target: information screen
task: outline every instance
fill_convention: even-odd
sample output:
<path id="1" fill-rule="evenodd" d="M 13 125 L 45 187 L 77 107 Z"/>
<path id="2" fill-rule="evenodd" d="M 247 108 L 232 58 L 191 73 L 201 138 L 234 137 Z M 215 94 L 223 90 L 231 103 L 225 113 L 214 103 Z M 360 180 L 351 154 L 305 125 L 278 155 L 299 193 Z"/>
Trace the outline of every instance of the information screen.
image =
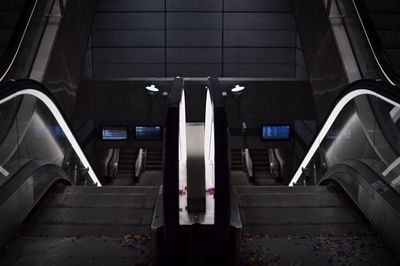
<path id="1" fill-rule="evenodd" d="M 126 127 L 103 127 L 102 130 L 102 139 L 105 140 L 109 141 L 126 140 L 128 139 L 128 131 Z"/>
<path id="2" fill-rule="evenodd" d="M 135 139 L 138 140 L 161 140 L 161 126 L 135 126 L 134 131 L 135 129 Z"/>
<path id="3" fill-rule="evenodd" d="M 278 141 L 289 141 L 291 136 L 291 125 L 263 125 L 262 128 L 262 140 L 269 141 L 277 140 Z"/>
<path id="4" fill-rule="evenodd" d="M 59 125 L 48 125 L 48 127 L 49 131 L 53 134 L 52 135 L 58 138 L 65 138 L 64 132 L 63 131 Z"/>

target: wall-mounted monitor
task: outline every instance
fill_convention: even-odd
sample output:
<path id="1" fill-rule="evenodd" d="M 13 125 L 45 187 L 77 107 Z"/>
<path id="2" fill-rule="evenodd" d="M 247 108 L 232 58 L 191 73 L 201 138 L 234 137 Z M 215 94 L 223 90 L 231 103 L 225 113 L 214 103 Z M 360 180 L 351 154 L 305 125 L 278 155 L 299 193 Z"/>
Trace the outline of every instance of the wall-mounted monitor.
<path id="1" fill-rule="evenodd" d="M 128 140 L 128 131 L 127 127 L 123 126 L 105 126 L 103 127 L 102 128 L 102 140 L 109 141 L 119 141 Z"/>
<path id="2" fill-rule="evenodd" d="M 287 124 L 278 124 L 280 125 L 274 124 L 276 125 L 262 125 L 261 131 L 261 139 L 264 141 L 289 141 L 291 138 L 291 125 Z"/>
<path id="3" fill-rule="evenodd" d="M 57 125 L 47 125 L 48 129 L 51 133 L 51 134 L 57 138 L 63 138 L 61 139 L 65 138 L 65 135 L 62 129 L 61 130 L 61 126 Z"/>
<path id="4" fill-rule="evenodd" d="M 139 126 L 134 126 L 135 139 L 138 140 L 152 140 L 157 141 L 162 139 L 162 127 L 158 125 L 150 126 L 145 126 L 141 125 Z"/>

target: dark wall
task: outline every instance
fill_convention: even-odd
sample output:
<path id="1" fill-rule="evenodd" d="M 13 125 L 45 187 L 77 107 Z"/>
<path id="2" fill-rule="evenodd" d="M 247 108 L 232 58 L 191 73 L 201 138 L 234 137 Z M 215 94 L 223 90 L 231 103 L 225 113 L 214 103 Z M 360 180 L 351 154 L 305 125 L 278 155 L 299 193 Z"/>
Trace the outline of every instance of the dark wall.
<path id="1" fill-rule="evenodd" d="M 303 46 L 305 59 L 313 91 L 318 119 L 321 122 L 326 116 L 341 89 L 348 83 L 336 44 L 335 38 L 332 33 L 329 20 L 321 0 L 293 0 L 294 10 L 295 15 L 300 38 Z"/>
<path id="2" fill-rule="evenodd" d="M 164 122 L 167 109 L 168 98 L 161 95 L 150 95 L 145 89 L 145 87 L 153 84 L 162 91 L 169 91 L 172 85 L 173 79 L 161 81 L 142 81 L 95 80 L 85 80 L 81 82 L 76 104 L 74 115 L 74 120 L 94 120 L 98 123 L 115 123 L 121 121 L 129 121 L 135 123 L 146 123 L 163 124 Z"/>
<path id="3" fill-rule="evenodd" d="M 63 17 L 46 71 L 43 83 L 49 88 L 63 109 L 66 115 L 70 117 L 73 112 L 80 76 L 92 25 L 93 18 L 96 10 L 97 0 L 86 0 L 84 1 L 69 1 L 65 9 L 65 13 Z"/>
<path id="4" fill-rule="evenodd" d="M 291 0 L 254 0 L 250 1 L 230 0 L 138 0 L 134 1 L 122 0 L 99 0 L 95 21 L 93 26 L 91 46 L 87 55 L 87 66 L 84 73 L 88 77 L 98 78 L 145 77 L 205 77 L 209 76 L 222 77 L 306 77 L 306 71 L 301 46 L 298 38 Z"/>
<path id="5" fill-rule="evenodd" d="M 222 89 L 229 93 L 225 99 L 226 103 L 226 109 L 230 126 L 240 126 L 241 122 L 254 123 L 261 121 L 282 121 L 286 120 L 290 121 L 297 120 L 314 120 L 316 116 L 310 83 L 303 81 L 272 81 L 220 81 Z M 246 87 L 245 91 L 238 96 L 230 92 L 236 83 Z"/>
<path id="6" fill-rule="evenodd" d="M 241 133 L 242 122 L 245 122 L 247 127 L 247 146 L 251 148 L 264 148 L 272 147 L 291 148 L 298 138 L 294 138 L 289 142 L 265 142 L 261 141 L 261 126 L 264 124 L 290 124 L 293 128 L 297 130 L 302 121 L 315 121 L 316 116 L 311 87 L 309 82 L 299 81 L 275 81 L 271 80 L 259 81 L 234 81 L 226 80 L 220 82 L 223 89 L 228 94 L 225 98 L 226 111 L 231 134 L 231 144 L 233 148 L 242 148 L 244 140 Z M 236 96 L 229 91 L 236 83 L 246 87 L 245 91 L 241 94 Z M 314 132 L 307 132 L 307 135 L 314 136 Z M 303 135 L 300 131 L 296 133 Z M 301 135 L 301 139 L 306 138 Z M 307 145 L 309 140 L 305 140 Z"/>

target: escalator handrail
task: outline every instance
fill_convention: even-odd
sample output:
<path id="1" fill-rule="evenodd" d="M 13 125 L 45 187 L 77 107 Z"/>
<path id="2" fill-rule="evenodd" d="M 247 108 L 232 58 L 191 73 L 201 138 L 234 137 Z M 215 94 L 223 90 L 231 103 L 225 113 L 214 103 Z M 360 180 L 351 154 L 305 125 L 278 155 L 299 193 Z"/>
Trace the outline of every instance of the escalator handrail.
<path id="1" fill-rule="evenodd" d="M 390 61 L 382 43 L 377 33 L 376 29 L 372 20 L 370 16 L 366 5 L 363 0 L 352 0 L 353 5 L 368 42 L 368 44 L 379 68 L 386 78 L 391 85 L 400 87 L 400 76 L 397 72 L 393 70 L 393 67 Z"/>
<path id="2" fill-rule="evenodd" d="M 164 128 L 163 141 L 163 184 L 162 188 L 163 204 L 163 214 L 165 238 L 171 251 L 169 255 L 172 258 L 179 256 L 173 252 L 175 252 L 174 248 L 178 243 L 179 212 L 179 142 L 180 108 L 180 104 L 183 93 L 184 83 L 183 78 L 176 78 L 174 82 L 169 96 L 167 116 Z"/>
<path id="3" fill-rule="evenodd" d="M 48 91 L 44 85 L 36 81 L 32 80 L 24 79 L 26 80 L 10 81 L 5 82 L 0 85 L 0 105 L 16 97 L 20 96 L 29 95 L 33 96 L 42 102 L 50 111 L 56 120 L 59 124 L 70 144 L 79 158 L 82 163 L 83 167 L 88 168 L 88 173 L 93 182 L 99 186 L 101 186 L 101 184 L 93 170 L 83 151 L 77 141 L 76 138 L 70 129 L 71 128 L 68 123 L 66 117 L 61 110 L 62 110 L 58 105 L 56 100 L 53 98 L 52 94 Z"/>
<path id="4" fill-rule="evenodd" d="M 18 54 L 23 42 L 33 16 L 36 10 L 37 5 L 40 0 L 27 0 L 20 14 L 20 16 L 11 36 L 10 40 L 9 40 L 2 56 L 0 59 L 0 83 L 4 79 L 12 67 Z"/>
<path id="5" fill-rule="evenodd" d="M 293 186 L 298 180 L 302 174 L 303 171 L 307 166 L 317 151 L 320 145 L 325 138 L 329 130 L 342 110 L 350 101 L 359 96 L 365 95 L 366 96 L 374 96 L 395 106 L 400 107 L 400 92 L 394 89 L 386 83 L 372 80 L 358 80 L 346 86 L 336 99 L 337 99 L 324 122 L 323 122 L 318 134 L 314 139 L 310 148 L 303 159 L 288 186 Z"/>
<path id="6" fill-rule="evenodd" d="M 209 78 L 208 81 L 207 87 L 210 93 L 211 100 L 214 110 L 214 146 L 215 153 L 214 158 L 215 180 L 215 224 L 219 233 L 224 234 L 220 236 L 222 240 L 228 236 L 231 214 L 231 182 L 230 171 L 231 167 L 230 156 L 230 150 L 229 135 L 228 122 L 225 110 L 221 89 L 217 78 Z"/>

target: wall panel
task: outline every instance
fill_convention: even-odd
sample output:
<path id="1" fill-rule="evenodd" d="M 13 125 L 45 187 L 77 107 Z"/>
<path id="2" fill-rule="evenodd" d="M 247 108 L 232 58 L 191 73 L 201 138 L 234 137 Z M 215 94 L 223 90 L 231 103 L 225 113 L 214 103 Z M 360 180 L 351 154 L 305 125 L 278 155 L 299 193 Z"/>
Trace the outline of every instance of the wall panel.
<path id="1" fill-rule="evenodd" d="M 91 60 L 93 71 L 84 71 L 91 74 L 95 78 L 112 77 L 116 78 L 143 77 L 152 77 L 158 73 L 160 77 L 189 76 L 197 77 L 206 76 L 231 77 L 299 78 L 307 78 L 302 49 L 299 41 L 293 8 L 290 0 L 200 0 L 99 0 L 98 7 L 92 31 L 91 56 L 88 55 L 87 61 Z"/>

